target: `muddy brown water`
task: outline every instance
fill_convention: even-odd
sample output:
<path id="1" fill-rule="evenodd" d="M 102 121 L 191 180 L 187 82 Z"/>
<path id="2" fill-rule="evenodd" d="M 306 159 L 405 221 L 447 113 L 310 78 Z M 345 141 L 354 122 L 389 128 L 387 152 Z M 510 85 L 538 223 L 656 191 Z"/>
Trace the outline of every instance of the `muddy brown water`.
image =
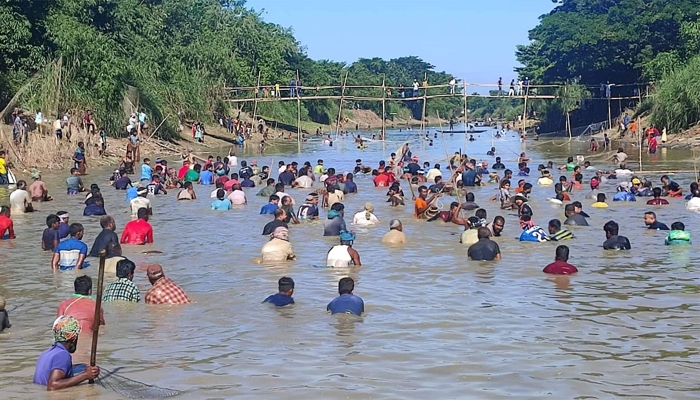
<path id="1" fill-rule="evenodd" d="M 577 238 L 566 243 L 571 249 L 571 262 L 581 270 L 577 276 L 554 278 L 540 272 L 554 258 L 555 243 L 520 243 L 516 217 L 488 200 L 496 191 L 494 184 L 476 190 L 477 202 L 488 210 L 489 220 L 502 213 L 507 219 L 504 235 L 498 239 L 504 259 L 494 263 L 468 261 L 465 248 L 458 243 L 458 226 L 413 220 L 411 207 L 392 209 L 385 204 L 385 190 L 374 188 L 369 177 L 357 177 L 360 194 L 346 196 L 346 222 L 369 201 L 375 205 L 379 226 L 355 229 L 363 266 L 346 270 L 317 268 L 336 239 L 322 237 L 322 221 L 291 227 L 291 239 L 298 261 L 266 265 L 252 262 L 267 239 L 259 234 L 270 217 L 257 214 L 266 200 L 255 195 L 258 189 L 248 190 L 249 204 L 228 212 L 209 211 L 211 187 L 195 187 L 199 198 L 192 202 L 175 202 L 175 192 L 154 199 L 155 245 L 124 248 L 127 256 L 142 264 L 161 263 L 167 275 L 183 287 L 196 303 L 184 306 L 105 305 L 106 326 L 99 342 L 98 364 L 140 381 L 183 391 L 181 398 L 239 398 L 243 399 L 304 398 L 327 399 L 524 398 L 698 398 L 699 307 L 696 246 L 663 246 L 665 233 L 644 230 L 643 212 L 651 208 L 642 203 L 613 204 L 606 210 L 591 209 L 583 191 L 572 194 L 591 215 L 589 227 L 572 228 Z M 14 216 L 17 240 L 0 242 L 0 294 L 5 295 L 13 327 L 0 336 L 0 392 L 3 398 L 121 398 L 106 389 L 84 385 L 52 396 L 31 383 L 37 356 L 51 344 L 50 328 L 59 302 L 71 296 L 74 273 L 51 273 L 50 256 L 39 249 L 46 214 L 60 210 L 72 212 L 71 221 L 86 225 L 85 241 L 90 245 L 100 229 L 97 217 L 82 217 L 81 196 L 65 196 L 63 174 L 45 177 L 55 201 L 39 205 L 39 213 Z M 414 132 L 392 132 L 389 144 L 371 143 L 362 152 L 347 138 L 329 147 L 316 142 L 304 144 L 302 154 L 295 154 L 295 146 L 272 148 L 270 155 L 240 157 L 266 164 L 280 160 L 316 163 L 320 157 L 339 171 L 351 170 L 357 157 L 373 167 L 408 138 L 420 159 L 446 164 L 442 136 L 431 147 L 416 140 Z M 328 316 L 324 307 L 336 294 L 338 278 L 351 275 L 356 281 L 356 293 L 366 301 L 366 315 L 362 318 Z M 562 163 L 568 155 L 585 154 L 586 142 L 554 143 L 543 140 L 526 144 L 532 167 L 550 160 Z M 116 218 L 119 234 L 129 215 L 123 192 L 113 191 L 105 182 L 111 170 L 93 170 L 84 182 L 101 184 L 109 213 Z M 683 221 L 699 242 L 698 215 L 684 210 L 685 200 L 672 199 L 669 207 L 653 207 L 661 222 Z M 692 154 L 661 149 L 659 154 L 644 157 L 645 168 L 692 170 Z M 634 247 L 630 252 L 603 252 L 603 224 L 610 219 L 618 221 Z M 276 290 L 276 280 L 283 275 L 294 277 L 296 305 L 278 310 L 260 302 Z M 551 217 L 563 218 L 563 210 L 543 201 L 554 189 L 535 186 L 532 197 L 536 223 L 544 226 Z M 379 242 L 393 217 L 402 219 L 410 244 L 402 248 L 387 248 Z M 495 141 L 497 152 L 512 169 L 523 146 L 514 135 Z M 487 132 L 466 146 L 471 157 L 493 161 L 484 155 L 492 142 Z M 463 135 L 444 136 L 449 153 L 465 146 Z M 144 295 L 150 285 L 142 269 L 134 279 Z M 85 361 L 89 338 L 83 338 L 75 360 Z M 692 173 L 674 175 L 685 189 L 692 180 Z M 595 155 L 592 164 L 606 169 L 612 166 Z M 306 191 L 290 191 L 300 205 Z M 96 259 L 86 273 L 96 277 Z M 162 254 L 143 255 L 142 250 L 161 250 Z M 440 203 L 447 208 L 451 198 L 443 198 Z M 613 184 L 603 187 L 611 197 Z M 7 190 L 2 189 L 0 196 L 6 203 Z"/>

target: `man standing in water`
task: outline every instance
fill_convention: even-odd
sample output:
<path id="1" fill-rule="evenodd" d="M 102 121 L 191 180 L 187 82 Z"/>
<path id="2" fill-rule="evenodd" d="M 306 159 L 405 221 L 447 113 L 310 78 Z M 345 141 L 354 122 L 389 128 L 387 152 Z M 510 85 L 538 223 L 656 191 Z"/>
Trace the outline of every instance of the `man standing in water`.
<path id="1" fill-rule="evenodd" d="M 606 250 L 631 250 L 631 245 L 628 238 L 618 235 L 619 231 L 619 227 L 617 223 L 611 220 L 606 223 L 603 228 L 605 232 L 607 240 L 603 244 L 603 248 Z"/>
<path id="2" fill-rule="evenodd" d="M 89 256 L 94 257 L 99 257 L 101 251 L 106 249 L 110 242 L 119 243 L 119 238 L 115 232 L 116 226 L 114 218 L 110 216 L 104 216 L 100 218 L 100 223 L 102 230 L 96 238 L 90 251 Z"/>
<path id="3" fill-rule="evenodd" d="M 402 223 L 399 219 L 394 219 L 390 221 L 390 231 L 384 235 L 382 239 L 382 243 L 389 244 L 406 244 L 407 240 L 406 236 L 403 232 Z"/>
<path id="4" fill-rule="evenodd" d="M 127 244 L 142 245 L 154 242 L 153 235 L 153 227 L 148 223 L 149 215 L 147 208 L 140 208 L 137 212 L 137 219 L 126 224 L 121 237 L 120 244 Z"/>
<path id="5" fill-rule="evenodd" d="M 38 359 L 33 380 L 34 384 L 45 385 L 48 391 L 59 390 L 75 386 L 87 380 L 95 379 L 100 373 L 99 367 L 86 366 L 81 372 L 72 363 L 72 354 L 76 351 L 78 339 L 81 330 L 79 321 L 71 316 L 59 316 L 53 323 L 54 344 L 51 348 L 43 352 Z"/>
<path id="6" fill-rule="evenodd" d="M 2 206 L 0 209 L 0 240 L 5 239 L 15 239 L 16 237 L 14 231 L 13 220 L 12 222 L 10 208 L 6 206 Z"/>
<path id="7" fill-rule="evenodd" d="M 364 303 L 361 298 L 353 294 L 354 290 L 354 280 L 349 277 L 341 278 L 338 284 L 338 291 L 340 296 L 330 302 L 327 307 L 327 311 L 332 314 L 351 314 L 361 316 L 364 311 Z"/>
<path id="8" fill-rule="evenodd" d="M 478 228 L 477 234 L 479 241 L 476 243 L 470 246 L 467 253 L 468 257 L 475 261 L 486 261 L 501 260 L 501 253 L 498 244 L 490 239 L 491 233 L 489 229 L 485 227 Z"/>
<path id="9" fill-rule="evenodd" d="M 104 302 L 108 302 L 120 300 L 130 302 L 140 302 L 140 292 L 136 284 L 133 283 L 133 277 L 136 266 L 131 260 L 123 259 L 118 262 L 116 268 L 116 274 L 118 279 L 107 287 L 104 292 L 103 299 Z"/>
<path id="10" fill-rule="evenodd" d="M 428 192 L 428 188 L 425 186 L 420 186 L 418 189 L 419 198 L 416 198 L 414 208 L 414 217 L 421 219 L 429 219 L 428 211 L 435 206 L 431 206 L 432 203 L 437 197 L 441 192 L 436 193 L 432 195 L 428 200 L 427 198 Z M 435 215 L 437 212 L 432 214 Z"/>
<path id="11" fill-rule="evenodd" d="M 96 303 L 92 298 L 92 279 L 88 276 L 84 275 L 76 278 L 74 282 L 74 293 L 69 299 L 65 300 L 58 305 L 57 316 L 67 315 L 75 318 L 80 322 L 81 332 L 92 333 L 93 329 Z M 105 325 L 103 309 L 101 308 L 100 325 Z"/>
<path id="12" fill-rule="evenodd" d="M 165 277 L 162 267 L 158 264 L 154 264 L 147 267 L 147 277 L 152 286 L 146 294 L 145 299 L 146 304 L 187 304 L 191 302 L 182 288 L 170 279 Z"/>

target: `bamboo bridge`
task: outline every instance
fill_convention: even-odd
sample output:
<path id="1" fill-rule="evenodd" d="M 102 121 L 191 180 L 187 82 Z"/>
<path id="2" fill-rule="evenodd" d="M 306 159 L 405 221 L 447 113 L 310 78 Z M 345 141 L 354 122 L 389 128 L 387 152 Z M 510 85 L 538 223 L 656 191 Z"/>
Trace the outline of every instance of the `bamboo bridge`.
<path id="1" fill-rule="evenodd" d="M 465 79 L 454 85 L 447 84 L 427 85 L 427 74 L 417 90 L 412 86 L 387 86 L 384 79 L 381 85 L 347 85 L 347 71 L 341 85 L 316 86 L 302 85 L 298 86 L 284 85 L 261 85 L 259 72 L 257 86 L 239 87 L 224 87 L 224 92 L 229 94 L 228 102 L 238 104 L 253 103 L 253 118 L 257 117 L 258 103 L 295 101 L 297 105 L 297 144 L 300 152 L 302 135 L 301 122 L 301 102 L 320 100 L 338 100 L 340 105 L 336 125 L 336 136 L 340 131 L 344 101 L 373 101 L 382 103 L 382 122 L 381 139 L 385 140 L 386 126 L 386 102 L 411 102 L 422 101 L 422 113 L 420 131 L 425 129 L 427 101 L 431 99 L 450 98 L 461 98 L 464 106 L 464 120 L 468 121 L 468 104 L 470 98 L 484 98 L 523 101 L 522 128 L 524 133 L 527 116 L 527 103 L 532 100 L 558 100 L 567 98 L 567 84 L 542 85 L 518 83 L 511 94 L 511 85 L 468 83 Z M 616 101 L 641 101 L 643 97 L 649 96 L 650 84 L 643 83 L 633 84 L 609 84 L 602 86 L 586 86 L 588 90 L 594 93 L 600 91 L 600 97 L 585 98 L 584 101 L 607 101 L 608 111 L 608 126 L 612 125 L 611 102 Z M 484 95 L 470 92 L 489 87 L 489 94 Z M 618 92 L 623 92 L 614 97 L 607 95 L 606 90 L 614 89 Z M 297 71 L 297 83 L 300 78 Z"/>

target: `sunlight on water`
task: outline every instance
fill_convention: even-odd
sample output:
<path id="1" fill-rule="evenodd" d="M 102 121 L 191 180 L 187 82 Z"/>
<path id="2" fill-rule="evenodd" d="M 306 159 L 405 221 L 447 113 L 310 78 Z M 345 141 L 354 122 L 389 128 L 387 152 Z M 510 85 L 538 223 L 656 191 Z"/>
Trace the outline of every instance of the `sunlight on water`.
<path id="1" fill-rule="evenodd" d="M 291 226 L 290 236 L 298 261 L 267 266 L 252 262 L 267 239 L 259 234 L 270 217 L 257 214 L 266 200 L 248 191 L 249 204 L 227 213 L 209 211 L 211 188 L 195 187 L 199 198 L 193 202 L 175 202 L 175 192 L 154 199 L 155 244 L 147 247 L 164 253 L 144 256 L 141 248 L 125 248 L 126 255 L 140 263 L 161 263 L 167 275 L 180 284 L 197 303 L 185 306 L 106 305 L 106 329 L 100 340 L 98 363 L 137 380 L 186 392 L 181 398 L 273 398 L 292 397 L 321 399 L 474 398 L 606 398 L 619 397 L 687 399 L 697 394 L 699 312 L 696 244 L 689 248 L 663 246 L 664 233 L 644 230 L 643 213 L 649 208 L 642 203 L 613 205 L 605 210 L 590 209 L 585 190 L 572 194 L 590 215 L 590 227 L 574 227 L 570 261 L 580 269 L 578 276 L 553 278 L 540 270 L 554 258 L 555 243 L 519 243 L 517 215 L 506 211 L 506 230 L 498 240 L 504 259 L 494 264 L 468 261 L 455 225 L 419 222 L 412 218 L 412 206 L 392 210 L 385 202 L 385 190 L 373 188 L 370 177 L 357 177 L 360 194 L 346 196 L 346 222 L 370 200 L 381 225 L 359 230 L 355 245 L 365 265 L 344 270 L 316 268 L 336 239 L 322 237 L 322 222 Z M 14 216 L 17 240 L 0 242 L 0 294 L 5 295 L 13 327 L 0 337 L 0 389 L 6 398 L 45 398 L 44 389 L 30 384 L 37 356 L 51 344 L 49 331 L 58 303 L 71 295 L 74 273 L 51 274 L 49 255 L 40 251 L 40 236 L 47 213 L 65 209 L 72 213 L 71 222 L 84 223 L 89 246 L 100 229 L 97 218 L 81 217 L 81 196 L 66 197 L 62 175 L 45 177 L 56 202 L 41 204 L 39 214 Z M 305 144 L 301 155 L 294 154 L 296 143 L 270 149 L 271 155 L 247 157 L 264 165 L 281 160 L 315 163 L 319 157 L 339 172 L 351 171 L 357 157 L 373 167 L 407 140 L 420 160 L 447 166 L 442 135 L 430 146 L 418 140 L 415 132 L 391 132 L 388 143 L 372 142 L 361 152 L 350 139 L 339 139 L 331 148 L 315 142 Z M 356 279 L 356 293 L 366 301 L 365 318 L 331 317 L 325 313 L 326 304 L 336 296 L 337 280 L 345 275 Z M 526 143 L 532 169 L 549 160 L 562 163 L 568 155 L 585 154 L 585 140 L 552 143 L 545 139 Z M 123 192 L 113 191 L 106 182 L 110 167 L 84 178 L 86 183 L 99 182 L 119 233 L 129 216 Z M 461 148 L 477 159 L 494 160 L 484 155 L 492 143 L 490 131 L 477 135 L 477 142 L 465 142 L 464 135 L 444 135 L 449 155 Z M 276 280 L 286 274 L 296 280 L 294 307 L 276 310 L 259 302 L 276 291 Z M 698 216 L 685 210 L 683 199 L 670 199 L 672 205 L 655 210 L 661 222 L 682 221 L 699 241 Z M 603 252 L 603 223 L 614 218 L 632 242 L 632 252 Z M 550 206 L 543 198 L 553 196 L 553 188 L 533 188 L 534 220 L 544 227 L 550 218 L 563 218 L 563 209 Z M 656 170 L 693 168 L 687 152 L 663 150 L 643 163 Z M 404 248 L 388 248 L 379 243 L 392 218 L 400 218 L 411 243 Z M 515 170 L 517 157 L 524 147 L 512 133 L 494 144 L 507 166 Z M 79 387 L 50 398 L 120 398 L 100 388 Z M 477 202 L 488 211 L 489 220 L 501 213 L 496 203 L 487 201 L 497 191 L 494 185 L 476 189 Z M 134 278 L 144 294 L 150 285 L 141 269 Z M 594 166 L 610 169 L 601 154 L 590 158 Z M 674 178 L 687 189 L 693 174 L 680 174 Z M 290 190 L 300 205 L 306 191 Z M 452 200 L 445 197 L 439 201 L 445 209 Z M 614 190 L 611 183 L 603 189 L 611 196 Z M 636 160 L 636 149 L 628 148 L 631 158 Z M 87 358 L 86 348 L 74 356 Z M 647 176 L 658 182 L 659 174 Z"/>

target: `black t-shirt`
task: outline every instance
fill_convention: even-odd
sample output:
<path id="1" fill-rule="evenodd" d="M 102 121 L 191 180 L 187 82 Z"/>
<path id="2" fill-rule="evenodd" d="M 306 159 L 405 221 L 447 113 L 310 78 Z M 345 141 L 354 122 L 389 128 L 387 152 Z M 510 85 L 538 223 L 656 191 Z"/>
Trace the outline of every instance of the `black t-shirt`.
<path id="1" fill-rule="evenodd" d="M 274 220 L 265 225 L 263 230 L 262 235 L 269 235 L 274 232 L 274 230 L 278 227 L 283 227 L 288 228 L 288 224 L 283 221 L 279 221 L 281 220 L 274 219 Z"/>
<path id="2" fill-rule="evenodd" d="M 434 184 L 429 187 L 429 191 L 432 193 L 436 193 L 443 189 L 443 188 L 445 184 L 443 183 L 439 183 L 441 184 Z"/>
<path id="3" fill-rule="evenodd" d="M 419 164 L 413 162 L 406 165 L 406 168 L 409 173 L 414 176 L 418 174 L 418 172 L 421 168 Z"/>
<path id="4" fill-rule="evenodd" d="M 653 221 L 655 222 L 650 225 L 648 225 L 648 229 L 659 230 L 669 230 L 668 226 L 665 224 L 661 223 L 658 221 Z"/>
<path id="5" fill-rule="evenodd" d="M 623 236 L 615 235 L 608 239 L 604 242 L 603 247 L 606 250 L 631 250 L 631 245 L 628 239 Z"/>
<path id="6" fill-rule="evenodd" d="M 679 191 L 680 189 L 680 187 L 678 183 L 674 181 L 670 181 L 669 184 L 664 186 L 664 190 L 665 189 L 668 191 Z"/>
<path id="7" fill-rule="evenodd" d="M 492 169 L 505 169 L 505 165 L 499 162 L 492 164 Z"/>
<path id="8" fill-rule="evenodd" d="M 580 214 L 577 213 L 568 218 L 564 221 L 564 225 L 585 226 L 589 226 L 589 225 L 585 217 Z"/>
<path id="9" fill-rule="evenodd" d="M 115 232 L 107 229 L 103 229 L 98 235 L 95 239 L 88 256 L 95 257 L 99 257 L 101 250 L 106 250 L 109 243 L 114 242 L 119 244 L 119 238 Z"/>
<path id="10" fill-rule="evenodd" d="M 479 261 L 490 261 L 494 260 L 497 255 L 500 254 L 500 249 L 497 243 L 489 239 L 479 239 L 479 241 L 469 247 L 468 251 L 468 255 L 472 260 Z"/>
<path id="11" fill-rule="evenodd" d="M 294 174 L 288 171 L 282 172 L 284 173 L 279 174 L 278 181 L 282 183 L 286 186 L 290 186 L 295 179 Z"/>
<path id="12" fill-rule="evenodd" d="M 114 183 L 114 187 L 119 190 L 125 190 L 130 187 L 132 186 L 132 182 L 128 176 L 123 176 L 115 181 Z"/>

